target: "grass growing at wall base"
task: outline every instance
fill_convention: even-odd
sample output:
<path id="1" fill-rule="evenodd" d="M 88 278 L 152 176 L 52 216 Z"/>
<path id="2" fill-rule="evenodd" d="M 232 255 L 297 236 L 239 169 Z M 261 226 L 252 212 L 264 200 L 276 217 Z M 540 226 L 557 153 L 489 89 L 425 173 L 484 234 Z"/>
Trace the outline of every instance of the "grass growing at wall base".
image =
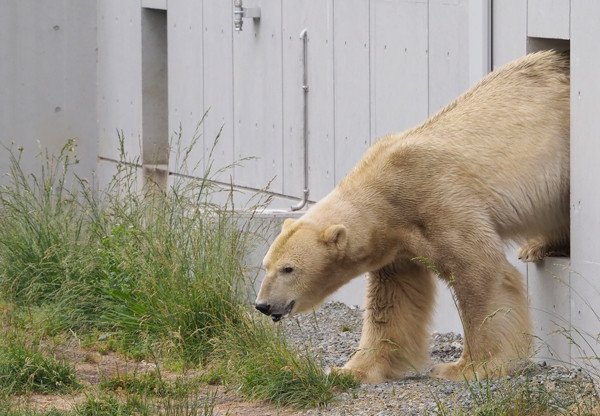
<path id="1" fill-rule="evenodd" d="M 436 401 L 439 414 L 461 416 L 471 415 L 478 416 L 487 416 L 504 415 L 509 416 L 592 415 L 596 415 L 600 410 L 597 405 L 597 396 L 594 390 L 593 379 L 584 374 L 574 378 L 564 379 L 549 377 L 542 379 L 534 377 L 536 370 L 534 363 L 531 367 L 523 368 L 521 372 L 505 379 L 493 379 L 487 378 L 480 380 L 464 382 L 465 394 L 472 400 L 468 408 L 453 408 L 444 403 L 440 398 L 434 396 Z"/>
<path id="2" fill-rule="evenodd" d="M 208 163 L 198 179 L 182 176 L 175 177 L 166 191 L 150 182 L 140 186 L 137 160 L 129 160 L 121 136 L 121 161 L 112 180 L 105 190 L 99 191 L 92 181 L 74 176 L 71 168 L 77 163 L 74 140 L 68 141 L 58 156 L 40 152 L 40 173 L 33 175 L 23 172 L 20 161 L 23 149 L 9 150 L 11 159 L 9 183 L 0 189 L 0 297 L 16 307 L 15 317 L 30 309 L 47 316 L 45 334 L 67 331 L 81 335 L 92 334 L 114 338 L 119 351 L 131 357 L 159 362 L 171 362 L 186 367 L 205 366 L 222 369 L 218 378 L 230 384 L 237 383 L 251 397 L 302 407 L 326 404 L 333 396 L 332 390 L 354 385 L 350 379 L 326 376 L 312 357 L 297 355 L 272 328 L 252 317 L 248 301 L 248 277 L 242 260 L 254 242 L 257 229 L 252 221 L 240 220 L 232 208 L 231 190 L 219 190 L 212 186 L 212 163 Z M 178 149 L 179 172 L 191 172 L 198 167 L 188 167 L 188 158 L 197 142 L 196 136 L 190 147 Z M 225 202 L 215 205 L 216 198 Z"/>

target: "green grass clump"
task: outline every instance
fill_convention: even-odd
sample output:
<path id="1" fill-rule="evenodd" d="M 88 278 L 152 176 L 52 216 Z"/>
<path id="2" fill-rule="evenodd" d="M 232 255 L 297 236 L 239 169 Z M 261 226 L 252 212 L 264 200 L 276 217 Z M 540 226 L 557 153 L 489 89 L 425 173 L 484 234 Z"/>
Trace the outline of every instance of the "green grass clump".
<path id="1" fill-rule="evenodd" d="M 100 386 L 103 390 L 116 391 L 125 391 L 129 393 L 140 395 L 156 397 L 183 398 L 188 396 L 198 389 L 200 383 L 198 379 L 193 378 L 189 379 L 182 377 L 178 377 L 172 380 L 166 380 L 158 369 L 146 373 L 120 374 L 105 378 L 101 381 Z"/>
<path id="2" fill-rule="evenodd" d="M 247 329 L 243 331 L 230 331 L 223 339 L 226 344 L 222 346 L 222 354 L 229 354 L 230 366 L 228 375 L 242 379 L 241 390 L 251 397 L 272 402 L 278 405 L 290 406 L 298 408 L 321 407 L 333 401 L 338 392 L 357 387 L 358 383 L 352 375 L 334 373 L 326 374 L 317 360 L 312 356 L 299 353 L 291 348 L 282 336 L 273 332 L 270 322 L 249 319 L 246 323 Z"/>
<path id="3" fill-rule="evenodd" d="M 113 416 L 136 415 L 143 416 L 152 414 L 150 406 L 138 397 L 127 397 L 126 400 L 120 400 L 111 396 L 102 395 L 100 396 L 90 396 L 82 403 L 76 406 L 75 409 L 67 413 L 70 416 Z"/>
<path id="4" fill-rule="evenodd" d="M 114 331 L 118 333 L 121 347 L 137 358 L 149 357 L 159 349 L 167 349 L 171 355 L 178 353 L 189 363 L 203 362 L 212 349 L 210 340 L 216 336 L 225 322 L 235 324 L 238 313 L 237 304 L 243 300 L 247 285 L 241 261 L 248 249 L 251 234 L 247 224 L 242 224 L 227 205 L 219 206 L 211 203 L 210 170 L 197 181 L 178 177 L 167 192 L 160 191 L 151 183 L 139 189 L 136 162 L 127 162 L 125 154 L 105 192 L 98 192 L 86 181 L 73 176 L 69 169 L 76 163 L 73 141 L 69 141 L 58 156 L 43 155 L 40 176 L 28 175 L 20 167 L 20 157 L 11 152 L 10 183 L 0 189 L 0 223 L 5 231 L 0 236 L 0 291 L 5 298 L 20 307 L 53 308 L 53 329 Z"/>
<path id="5" fill-rule="evenodd" d="M 0 189 L 0 300 L 11 306 L 14 324 L 35 328 L 36 332 L 52 336 L 63 331 L 88 340 L 93 337 L 111 349 L 136 359 L 145 359 L 180 368 L 218 368 L 220 372 L 212 381 L 242 384 L 241 389 L 252 397 L 303 407 L 325 404 L 333 398 L 331 390 L 354 385 L 344 378 L 325 375 L 312 357 L 296 355 L 273 329 L 250 316 L 249 289 L 252 285 L 243 261 L 256 239 L 258 228 L 251 218 L 238 216 L 233 206 L 233 190 L 216 187 L 211 179 L 214 173 L 211 162 L 206 163 L 203 174 L 196 174 L 197 167 L 188 167 L 188 159 L 200 136 L 196 136 L 188 149 L 176 146 L 176 171 L 184 174 L 171 177 L 166 189 L 150 180 L 140 183 L 139 160 L 129 159 L 121 136 L 121 157 L 112 180 L 100 191 L 92 181 L 77 177 L 71 170 L 76 161 L 74 141 L 68 141 L 57 157 L 40 152 L 41 165 L 37 175 L 24 173 L 20 161 L 22 150 L 11 151 L 9 182 Z M 109 381 L 135 395 L 180 397 L 184 391 L 151 375 Z M 92 413 L 95 405 L 112 407 L 114 403 L 101 400 L 86 404 Z"/>
<path id="6" fill-rule="evenodd" d="M 196 397 L 176 400 L 169 398 L 155 399 L 133 394 L 126 394 L 125 399 L 119 399 L 107 394 L 101 394 L 94 396 L 90 396 L 82 403 L 78 405 L 71 411 L 66 413 L 67 416 L 122 416 L 126 415 L 145 416 L 157 415 L 158 414 L 168 416 L 210 416 L 214 415 L 215 398 L 211 395 L 204 397 Z"/>
<path id="7" fill-rule="evenodd" d="M 74 154 L 75 142 L 70 139 L 63 148 L 59 156 L 40 154 L 42 160 L 38 175 L 27 175 L 21 167 L 20 160 L 24 149 L 19 149 L 19 154 L 10 151 L 9 184 L 0 188 L 0 223 L 3 231 L 0 235 L 0 290 L 3 296 L 19 306 L 37 306 L 51 303 L 56 305 L 58 314 L 63 320 L 63 327 L 75 324 L 76 316 L 81 314 L 80 307 L 95 309 L 94 303 L 81 301 L 81 286 L 73 290 L 73 282 L 88 279 L 88 267 L 81 257 L 89 239 L 85 224 L 85 211 L 69 183 L 72 177 L 69 172 L 77 160 Z M 66 308 L 59 308 L 66 303 L 70 304 Z M 91 309 L 83 313 L 92 314 Z"/>
<path id="8" fill-rule="evenodd" d="M 62 412 L 55 409 L 40 411 L 34 409 L 28 408 L 18 409 L 14 409 L 7 403 L 0 403 L 0 415 L 3 416 L 63 416 L 72 414 L 69 412 Z"/>
<path id="9" fill-rule="evenodd" d="M 74 369 L 67 363 L 54 357 L 44 355 L 38 345 L 26 339 L 24 333 L 4 331 L 0 340 L 0 390 L 5 395 L 36 393 L 66 393 L 80 387 Z"/>
<path id="10" fill-rule="evenodd" d="M 109 306 L 103 313 L 101 321 L 106 327 L 115 322 L 122 339 L 126 341 L 130 350 L 139 352 L 137 359 L 152 354 L 152 346 L 170 350 L 171 354 L 179 353 L 184 360 L 195 363 L 203 363 L 212 349 L 210 340 L 217 336 L 225 323 L 234 324 L 239 319 L 237 305 L 242 299 L 243 271 L 238 259 L 244 256 L 244 231 L 236 228 L 235 219 L 229 211 L 220 213 L 201 211 L 174 188 L 172 199 L 152 202 L 152 223 L 145 223 L 145 218 L 129 218 L 124 211 L 120 212 L 121 223 L 113 227 L 102 240 L 99 250 L 105 274 L 103 282 Z M 184 202 L 189 205 L 187 211 L 181 206 Z"/>

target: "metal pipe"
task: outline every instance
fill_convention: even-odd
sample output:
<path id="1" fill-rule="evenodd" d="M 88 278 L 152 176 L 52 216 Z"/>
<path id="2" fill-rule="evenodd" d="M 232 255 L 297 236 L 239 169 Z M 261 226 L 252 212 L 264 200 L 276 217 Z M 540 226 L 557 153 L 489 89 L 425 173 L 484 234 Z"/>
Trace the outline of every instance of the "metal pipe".
<path id="1" fill-rule="evenodd" d="M 303 64 L 303 76 L 302 80 L 303 102 L 303 135 L 304 157 L 304 187 L 302 200 L 296 205 L 291 207 L 292 212 L 302 209 L 307 203 L 309 194 L 308 183 L 308 122 L 307 99 L 308 90 L 307 75 L 307 30 L 305 27 L 300 34 L 300 38 L 303 43 L 303 50 L 302 54 Z"/>

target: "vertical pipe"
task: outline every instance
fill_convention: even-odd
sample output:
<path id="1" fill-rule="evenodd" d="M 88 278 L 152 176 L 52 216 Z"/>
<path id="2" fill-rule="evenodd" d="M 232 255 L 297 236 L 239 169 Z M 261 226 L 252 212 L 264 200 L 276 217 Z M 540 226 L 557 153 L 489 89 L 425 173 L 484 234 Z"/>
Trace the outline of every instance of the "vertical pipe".
<path id="1" fill-rule="evenodd" d="M 303 76 L 302 80 L 303 102 L 303 135 L 304 157 L 304 187 L 302 200 L 296 205 L 291 207 L 292 212 L 302 209 L 307 203 L 309 194 L 308 183 L 308 123 L 307 100 L 308 89 L 307 78 L 307 30 L 305 27 L 300 34 L 300 38 L 303 43 L 303 50 L 302 54 L 303 62 Z"/>

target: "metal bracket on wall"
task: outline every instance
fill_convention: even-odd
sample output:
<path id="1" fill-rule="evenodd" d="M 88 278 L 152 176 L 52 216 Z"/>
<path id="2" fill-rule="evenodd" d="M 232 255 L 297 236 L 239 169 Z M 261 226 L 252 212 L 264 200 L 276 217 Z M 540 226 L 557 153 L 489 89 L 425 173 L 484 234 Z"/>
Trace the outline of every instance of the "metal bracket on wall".
<path id="1" fill-rule="evenodd" d="M 309 194 L 308 183 L 308 123 L 307 100 L 308 89 L 307 78 L 307 30 L 305 27 L 300 34 L 300 38 L 303 43 L 302 59 L 303 71 L 302 86 L 301 86 L 303 93 L 303 135 L 304 157 L 304 188 L 302 200 L 296 205 L 291 207 L 292 212 L 302 209 L 307 203 Z"/>
<path id="2" fill-rule="evenodd" d="M 242 4 L 242 0 L 234 0 L 234 9 L 233 13 L 234 23 L 234 27 L 236 31 L 242 31 L 243 22 L 243 18 L 247 18 L 260 19 L 261 15 L 261 8 L 244 8 Z"/>

